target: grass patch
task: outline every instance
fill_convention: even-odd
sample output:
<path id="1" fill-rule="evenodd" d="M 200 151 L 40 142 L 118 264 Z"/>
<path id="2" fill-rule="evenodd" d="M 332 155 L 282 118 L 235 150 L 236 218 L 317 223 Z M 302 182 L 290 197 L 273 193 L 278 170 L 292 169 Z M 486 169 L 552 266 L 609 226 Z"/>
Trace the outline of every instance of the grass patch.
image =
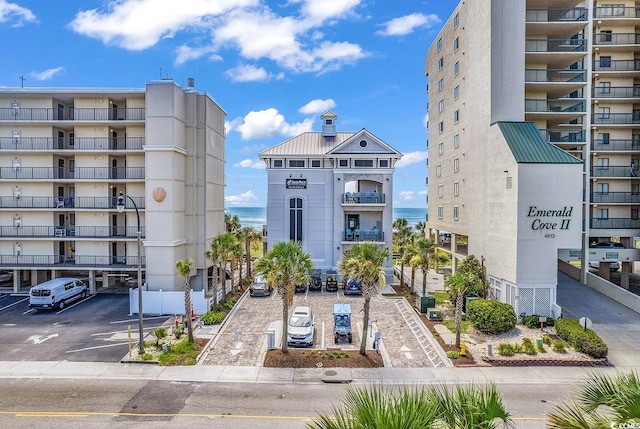
<path id="1" fill-rule="evenodd" d="M 453 319 L 443 319 L 442 324 L 446 326 L 451 332 L 455 333 L 456 331 L 455 320 Z M 466 333 L 471 323 L 469 320 L 462 320 L 461 325 L 461 333 Z"/>
<path id="2" fill-rule="evenodd" d="M 436 305 L 443 304 L 448 303 L 449 296 L 447 292 L 430 292 L 429 294 L 435 297 L 436 301 Z"/>
<path id="3" fill-rule="evenodd" d="M 160 365 L 170 366 L 177 365 L 196 365 L 197 357 L 201 350 L 201 348 L 194 343 L 189 343 L 187 338 L 186 338 L 172 346 L 170 351 L 166 353 L 161 353 L 158 359 Z"/>

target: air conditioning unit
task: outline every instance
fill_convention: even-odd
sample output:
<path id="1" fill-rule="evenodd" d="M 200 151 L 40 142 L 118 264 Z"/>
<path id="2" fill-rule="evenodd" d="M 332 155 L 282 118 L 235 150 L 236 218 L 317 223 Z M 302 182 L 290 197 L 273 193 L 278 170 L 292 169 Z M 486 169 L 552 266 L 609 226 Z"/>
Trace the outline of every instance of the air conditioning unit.
<path id="1" fill-rule="evenodd" d="M 427 316 L 429 320 L 436 321 L 441 321 L 442 319 L 441 310 L 440 310 L 436 308 L 428 308 L 427 311 Z"/>

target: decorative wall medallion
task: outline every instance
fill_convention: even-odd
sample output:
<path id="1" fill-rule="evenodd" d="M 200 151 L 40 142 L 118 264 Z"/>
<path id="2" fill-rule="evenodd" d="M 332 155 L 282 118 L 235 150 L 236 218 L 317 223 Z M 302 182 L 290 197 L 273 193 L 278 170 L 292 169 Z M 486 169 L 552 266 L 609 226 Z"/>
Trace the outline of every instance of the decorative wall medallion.
<path id="1" fill-rule="evenodd" d="M 153 193 L 153 197 L 157 202 L 161 202 L 165 199 L 166 195 L 166 191 L 161 187 L 158 187 L 154 189 Z"/>

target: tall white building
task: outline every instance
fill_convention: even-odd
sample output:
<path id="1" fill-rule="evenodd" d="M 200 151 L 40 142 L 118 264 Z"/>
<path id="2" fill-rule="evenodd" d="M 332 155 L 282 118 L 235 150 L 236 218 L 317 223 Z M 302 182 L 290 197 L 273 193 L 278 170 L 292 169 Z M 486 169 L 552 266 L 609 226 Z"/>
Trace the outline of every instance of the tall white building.
<path id="1" fill-rule="evenodd" d="M 470 254 L 484 259 L 494 294 L 523 312 L 542 314 L 555 303 L 556 264 L 560 253 L 568 259 L 582 259 L 583 280 L 588 259 L 600 260 L 600 275 L 608 277 L 610 261 L 621 260 L 623 287 L 636 257 L 635 250 L 623 251 L 614 256 L 590 249 L 596 242 L 618 240 L 628 249 L 635 247 L 634 237 L 640 236 L 640 181 L 637 177 L 640 155 L 640 10 L 636 0 L 622 0 L 614 3 L 589 0 L 461 0 L 428 51 L 426 68 L 429 84 L 429 163 L 428 182 L 429 228 L 452 233 L 451 254 L 458 260 Z"/>
<path id="2" fill-rule="evenodd" d="M 13 273 L 14 290 L 18 291 L 22 283 L 33 285 L 69 271 L 88 278 L 93 291 L 99 279 L 103 288 L 122 276 L 136 276 L 139 262 L 149 290 L 183 290 L 183 281 L 175 272 L 175 262 L 188 257 L 194 260 L 195 275 L 191 286 L 196 290 L 206 287 L 212 264 L 204 257 L 212 238 L 224 231 L 224 111 L 207 93 L 195 92 L 191 78 L 187 89 L 180 88 L 171 80 L 149 82 L 144 89 L 75 88 L 0 88 L 0 269 Z M 142 256 L 137 255 L 138 221 L 142 237 Z M 124 194 L 125 210 L 120 214 L 117 206 L 120 193 Z"/>
<path id="3" fill-rule="evenodd" d="M 322 132 L 307 132 L 261 152 L 259 156 L 266 164 L 268 186 L 267 205 L 268 247 L 277 242 L 291 240 L 301 241 L 304 251 L 310 253 L 316 268 L 324 272 L 337 269 L 337 263 L 354 243 L 365 241 L 375 242 L 391 251 L 392 241 L 392 205 L 394 165 L 403 155 L 365 129 L 355 132 L 337 132 L 337 116 L 332 112 L 327 112 L 321 116 Z M 390 258 L 383 264 L 387 277 L 391 279 L 393 272 Z"/>

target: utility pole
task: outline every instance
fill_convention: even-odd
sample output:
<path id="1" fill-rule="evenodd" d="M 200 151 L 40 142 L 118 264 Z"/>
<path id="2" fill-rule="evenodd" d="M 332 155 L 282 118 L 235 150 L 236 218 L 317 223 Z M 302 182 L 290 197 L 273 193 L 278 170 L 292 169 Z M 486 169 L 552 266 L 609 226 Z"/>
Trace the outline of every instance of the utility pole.
<path id="1" fill-rule="evenodd" d="M 21 81 L 21 88 L 24 88 L 24 81 L 27 79 L 23 76 L 25 75 L 21 75 L 19 78 Z"/>

